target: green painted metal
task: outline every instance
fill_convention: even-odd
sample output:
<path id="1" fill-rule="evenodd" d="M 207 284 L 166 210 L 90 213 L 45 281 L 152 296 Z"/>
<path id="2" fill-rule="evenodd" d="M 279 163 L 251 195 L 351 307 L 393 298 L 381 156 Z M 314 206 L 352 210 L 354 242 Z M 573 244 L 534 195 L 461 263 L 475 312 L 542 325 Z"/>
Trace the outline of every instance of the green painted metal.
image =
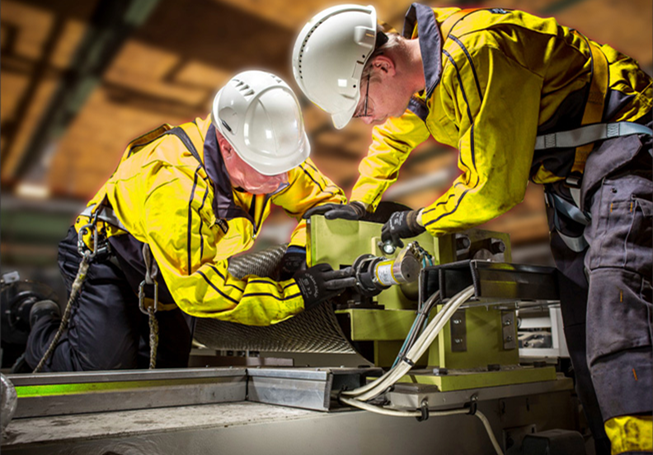
<path id="1" fill-rule="evenodd" d="M 18 386 L 15 387 L 18 398 L 54 396 L 108 392 L 132 389 L 140 389 L 158 387 L 184 385 L 197 385 L 215 383 L 216 378 L 191 378 L 187 379 L 167 380 L 144 380 L 109 382 L 83 383 Z"/>
<path id="2" fill-rule="evenodd" d="M 423 359 L 418 360 L 418 365 L 431 365 L 447 368 L 465 369 L 472 368 L 485 368 L 488 364 L 515 365 L 519 363 L 518 349 L 503 350 L 503 334 L 501 322 L 501 311 L 483 307 L 466 308 L 467 350 L 463 352 L 452 352 L 450 323 L 446 324 L 441 333 L 436 339 Z M 401 342 L 405 339 L 416 316 L 415 311 L 400 310 L 347 309 L 337 313 L 349 314 L 351 330 L 348 336 L 352 341 Z M 392 364 L 401 344 L 395 349 L 391 342 L 374 346 L 380 349 L 391 349 L 391 353 L 379 353 L 375 351 L 375 364 L 379 366 L 387 366 Z M 432 312 L 431 319 L 435 316 L 437 309 Z"/>
<path id="3" fill-rule="evenodd" d="M 552 381 L 556 379 L 555 367 L 532 368 L 522 367 L 514 367 L 514 368 L 498 371 L 480 371 L 476 370 L 460 371 L 455 371 L 449 370 L 447 374 L 438 376 L 426 374 L 416 374 L 404 376 L 399 382 L 404 383 L 410 383 L 434 385 L 442 392 L 508 385 L 546 381 Z"/>
<path id="4" fill-rule="evenodd" d="M 429 365 L 457 369 L 486 368 L 488 364 L 515 365 L 519 363 L 518 349 L 507 350 L 503 348 L 503 330 L 500 310 L 482 307 L 466 309 L 467 350 L 463 352 L 452 352 L 450 322 L 446 325 L 422 359 L 418 359 L 418 365 Z M 349 315 L 351 331 L 347 335 L 351 341 L 373 341 L 375 349 L 373 362 L 378 366 L 386 367 L 392 364 L 416 317 L 417 295 L 417 285 L 412 289 L 406 287 L 394 286 L 378 295 L 375 300 L 386 309 L 351 309 L 338 311 Z M 381 224 L 368 222 L 344 220 L 327 220 L 321 216 L 311 217 L 308 230 L 309 260 L 311 264 L 328 262 L 335 270 L 350 265 L 361 255 L 369 254 L 391 258 L 396 257 L 397 252 L 387 256 L 378 246 L 381 235 Z M 433 256 L 435 265 L 456 260 L 455 237 L 451 235 L 436 238 L 426 232 L 414 239 Z M 501 239 L 505 246 L 504 257 L 507 262 L 511 260 L 509 234 L 479 230 L 464 231 L 471 243 L 482 249 L 490 246 L 490 239 Z M 432 319 L 441 307 L 432 311 Z"/>
<path id="5" fill-rule="evenodd" d="M 328 220 L 321 216 L 313 216 L 310 221 L 308 230 L 309 240 L 309 264 L 328 263 L 335 269 L 351 265 L 355 259 L 364 254 L 371 254 L 379 257 L 394 258 L 398 255 L 398 251 L 390 255 L 385 254 L 378 246 L 381 236 L 381 224 L 361 221 L 341 220 L 343 219 Z M 388 309 L 415 309 L 417 304 L 417 283 L 403 286 L 394 286 L 375 297 L 378 303 Z M 455 246 L 452 235 L 436 238 L 425 232 L 409 241 L 416 241 L 428 252 L 432 255 L 435 264 L 450 262 L 455 258 Z"/>
<path id="6" fill-rule="evenodd" d="M 446 324 L 443 330 L 429 350 L 428 364 L 446 368 L 460 369 L 483 368 L 490 364 L 509 365 L 519 365 L 519 354 L 518 349 L 504 350 L 503 345 L 503 329 L 501 321 L 501 311 L 492 308 L 478 307 L 466 308 L 466 323 L 467 349 L 463 352 L 454 352 L 451 348 L 451 323 Z M 513 340 L 518 336 L 514 332 Z"/>
<path id="7" fill-rule="evenodd" d="M 353 341 L 384 341 L 403 340 L 405 339 L 416 316 L 416 312 L 408 310 L 385 310 L 363 309 L 349 309 L 336 312 L 338 313 L 350 314 L 351 328 L 350 336 Z"/>

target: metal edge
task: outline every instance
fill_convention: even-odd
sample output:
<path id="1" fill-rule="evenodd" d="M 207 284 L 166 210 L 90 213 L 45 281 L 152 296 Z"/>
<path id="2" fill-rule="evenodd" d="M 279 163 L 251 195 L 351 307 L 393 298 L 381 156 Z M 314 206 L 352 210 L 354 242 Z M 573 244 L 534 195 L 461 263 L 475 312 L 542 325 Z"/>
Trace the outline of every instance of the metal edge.
<path id="1" fill-rule="evenodd" d="M 130 370 L 83 372 L 47 373 L 29 374 L 16 374 L 7 376 L 15 386 L 68 384 L 130 381 L 145 380 L 149 381 L 160 380 L 187 379 L 230 377 L 246 376 L 247 368 L 233 368 L 198 368 L 176 369 L 138 370 Z"/>

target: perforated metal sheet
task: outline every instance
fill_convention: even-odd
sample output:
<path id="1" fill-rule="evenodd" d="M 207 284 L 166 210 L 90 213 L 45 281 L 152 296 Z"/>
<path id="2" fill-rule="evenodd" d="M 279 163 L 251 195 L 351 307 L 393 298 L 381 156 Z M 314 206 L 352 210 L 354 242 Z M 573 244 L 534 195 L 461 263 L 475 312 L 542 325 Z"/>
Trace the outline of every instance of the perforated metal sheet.
<path id="1" fill-rule="evenodd" d="M 194 338 L 200 343 L 212 349 L 225 350 L 309 353 L 352 354 L 356 352 L 344 335 L 337 321 L 330 302 L 326 302 L 313 308 L 309 311 L 303 312 L 283 322 L 271 326 L 263 327 L 248 326 L 206 318 L 197 319 Z M 231 258 L 228 271 L 234 276 L 242 278 L 247 275 L 272 276 L 286 249 L 286 244 L 268 249 Z"/>

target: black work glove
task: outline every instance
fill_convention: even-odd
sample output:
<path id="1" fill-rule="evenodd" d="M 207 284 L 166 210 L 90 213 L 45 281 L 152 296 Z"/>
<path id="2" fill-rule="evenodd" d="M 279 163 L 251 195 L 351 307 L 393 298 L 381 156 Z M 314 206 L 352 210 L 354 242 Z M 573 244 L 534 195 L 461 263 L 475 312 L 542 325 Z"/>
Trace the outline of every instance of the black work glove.
<path id="1" fill-rule="evenodd" d="M 356 280 L 353 276 L 353 269 L 350 267 L 343 269 L 334 271 L 330 265 L 325 263 L 321 263 L 302 271 L 297 272 L 294 277 L 300 289 L 305 305 L 305 309 L 309 309 L 324 301 L 335 297 L 342 293 L 347 287 L 355 285 Z"/>
<path id="2" fill-rule="evenodd" d="M 307 219 L 314 215 L 318 215 L 323 214 L 326 219 L 339 219 L 358 220 L 364 217 L 366 213 L 366 209 L 362 202 L 355 201 L 348 204 L 337 204 L 331 203 L 311 208 L 304 214 L 303 218 Z"/>
<path id="3" fill-rule="evenodd" d="M 307 269 L 306 258 L 306 249 L 298 246 L 289 246 L 286 252 L 282 258 L 276 271 L 275 276 L 278 281 L 284 281 L 293 278 L 296 272 Z"/>
<path id="4" fill-rule="evenodd" d="M 419 213 L 419 210 L 413 210 L 411 211 L 406 211 L 394 212 L 386 223 L 382 226 L 382 241 L 385 242 L 390 241 L 396 246 L 402 248 L 404 245 L 400 239 L 414 237 L 424 232 L 425 228 L 417 223 L 417 217 Z"/>

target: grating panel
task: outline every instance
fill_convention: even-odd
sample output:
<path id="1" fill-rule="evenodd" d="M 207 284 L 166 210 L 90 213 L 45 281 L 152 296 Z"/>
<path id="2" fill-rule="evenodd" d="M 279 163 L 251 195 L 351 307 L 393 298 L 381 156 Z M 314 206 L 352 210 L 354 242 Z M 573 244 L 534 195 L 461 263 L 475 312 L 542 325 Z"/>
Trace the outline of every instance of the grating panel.
<path id="1" fill-rule="evenodd" d="M 347 340 L 340 328 L 330 303 L 326 302 L 275 325 L 263 327 L 249 326 L 207 318 L 198 318 L 194 336 L 196 340 L 211 349 L 223 350 L 310 353 L 351 354 L 356 352 Z M 233 276 L 242 278 L 247 275 L 272 276 L 276 267 L 285 251 L 287 245 L 281 245 L 261 251 L 242 255 L 231 259 L 229 265 L 229 271 Z"/>

